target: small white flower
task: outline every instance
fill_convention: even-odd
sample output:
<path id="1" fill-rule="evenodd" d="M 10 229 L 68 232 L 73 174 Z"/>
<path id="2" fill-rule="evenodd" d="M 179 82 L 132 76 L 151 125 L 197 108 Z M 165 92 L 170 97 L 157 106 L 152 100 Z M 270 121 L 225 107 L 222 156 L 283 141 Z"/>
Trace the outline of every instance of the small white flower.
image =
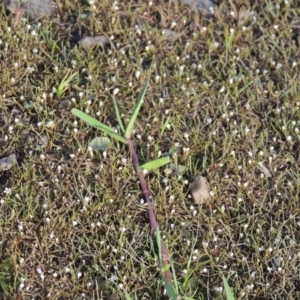
<path id="1" fill-rule="evenodd" d="M 215 47 L 213 48 L 218 48 L 220 44 L 219 42 L 214 42 L 213 46 Z"/>
<path id="2" fill-rule="evenodd" d="M 179 66 L 179 74 L 182 75 L 185 67 L 186 66 L 183 65 Z"/>
<path id="3" fill-rule="evenodd" d="M 219 93 L 223 93 L 225 91 L 225 87 L 223 85 L 219 91 Z"/>
<path id="4" fill-rule="evenodd" d="M 46 127 L 50 128 L 53 127 L 54 123 L 54 122 L 55 121 L 51 120 L 46 123 Z"/>

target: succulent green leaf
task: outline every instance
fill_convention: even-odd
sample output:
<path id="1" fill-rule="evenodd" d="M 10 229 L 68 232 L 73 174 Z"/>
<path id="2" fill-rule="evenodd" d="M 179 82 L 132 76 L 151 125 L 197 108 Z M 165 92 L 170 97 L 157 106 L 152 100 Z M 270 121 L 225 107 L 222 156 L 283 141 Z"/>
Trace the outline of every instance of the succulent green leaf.
<path id="1" fill-rule="evenodd" d="M 109 148 L 110 144 L 110 139 L 106 137 L 95 137 L 89 144 L 89 146 L 94 150 L 107 150 Z"/>

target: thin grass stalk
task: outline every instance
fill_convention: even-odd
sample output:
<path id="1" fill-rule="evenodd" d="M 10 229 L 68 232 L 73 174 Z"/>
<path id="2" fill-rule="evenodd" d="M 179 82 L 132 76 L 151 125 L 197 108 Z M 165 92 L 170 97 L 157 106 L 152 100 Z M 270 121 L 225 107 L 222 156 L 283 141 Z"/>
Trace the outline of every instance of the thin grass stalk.
<path id="1" fill-rule="evenodd" d="M 150 222 L 151 230 L 152 234 L 155 234 L 158 226 L 155 215 L 152 203 L 150 199 L 150 193 L 145 180 L 143 172 L 140 166 L 138 158 L 133 142 L 130 138 L 127 138 L 127 141 L 130 151 L 134 167 L 138 176 L 143 195 L 147 203 L 148 211 Z M 161 241 L 161 252 L 162 262 L 165 267 L 170 261 L 170 259 L 168 251 L 162 240 Z M 167 280 L 171 285 L 172 283 L 172 277 L 169 269 L 164 272 L 164 275 Z"/>

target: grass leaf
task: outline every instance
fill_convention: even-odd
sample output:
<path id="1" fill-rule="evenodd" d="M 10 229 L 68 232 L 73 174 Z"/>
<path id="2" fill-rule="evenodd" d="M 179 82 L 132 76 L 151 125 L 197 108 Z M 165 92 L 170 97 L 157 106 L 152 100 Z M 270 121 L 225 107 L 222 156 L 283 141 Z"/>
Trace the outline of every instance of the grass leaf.
<path id="1" fill-rule="evenodd" d="M 124 290 L 125 294 L 126 300 L 132 300 L 131 296 L 125 291 Z"/>
<path id="2" fill-rule="evenodd" d="M 163 280 L 166 288 L 167 294 L 170 300 L 175 300 L 177 299 L 179 295 L 176 292 L 172 286 L 165 277 L 166 276 L 163 276 Z"/>
<path id="3" fill-rule="evenodd" d="M 162 262 L 161 249 L 161 237 L 160 233 L 159 226 L 157 226 L 156 233 L 156 238 L 158 250 L 158 253 L 159 265 L 162 266 Z"/>
<path id="4" fill-rule="evenodd" d="M 113 102 L 114 106 L 117 119 L 120 127 L 123 133 L 125 133 L 125 131 L 120 115 L 116 100 L 115 99 L 113 96 L 112 100 L 113 98 Z"/>
<path id="5" fill-rule="evenodd" d="M 121 142 L 126 144 L 127 143 L 126 139 L 121 136 L 115 132 L 112 128 L 100 122 L 94 118 L 79 110 L 74 108 L 71 112 L 72 112 L 72 114 L 76 116 L 85 122 L 89 125 L 100 130 L 110 136 Z"/>
<path id="6" fill-rule="evenodd" d="M 228 283 L 227 279 L 223 276 L 223 283 L 224 285 L 227 298 L 227 300 L 235 300 L 233 293 Z"/>
<path id="7" fill-rule="evenodd" d="M 169 163 L 170 162 L 170 158 L 171 157 L 168 156 L 164 157 L 157 159 L 151 161 L 142 165 L 141 164 L 141 169 L 149 171 L 160 167 L 165 165 Z"/>
<path id="8" fill-rule="evenodd" d="M 125 136 L 126 138 L 130 138 L 132 133 L 133 125 L 137 117 L 143 102 L 143 99 L 147 89 L 149 81 L 149 79 L 148 78 L 142 89 L 138 97 L 138 99 L 132 115 L 130 119 L 126 129 Z"/>
<path id="9" fill-rule="evenodd" d="M 56 91 L 57 96 L 59 97 L 63 96 L 62 95 L 65 91 L 67 89 L 68 83 L 70 83 L 77 74 L 77 72 L 76 72 L 73 74 L 69 76 L 69 71 L 62 80 Z"/>

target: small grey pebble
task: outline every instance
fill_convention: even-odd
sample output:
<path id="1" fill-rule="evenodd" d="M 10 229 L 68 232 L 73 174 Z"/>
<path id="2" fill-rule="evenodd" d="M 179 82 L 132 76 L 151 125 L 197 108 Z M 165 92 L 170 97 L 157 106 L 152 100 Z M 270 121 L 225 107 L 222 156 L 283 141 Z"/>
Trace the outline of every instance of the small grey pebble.
<path id="1" fill-rule="evenodd" d="M 39 139 L 39 143 L 42 147 L 43 148 L 47 147 L 49 142 L 49 140 L 47 136 L 45 135 L 41 135 Z"/>
<path id="2" fill-rule="evenodd" d="M 29 18 L 36 19 L 47 16 L 51 16 L 54 13 L 56 6 L 55 2 L 52 0 L 28 0 L 24 1 L 16 0 L 9 0 L 4 2 L 7 6 L 7 7 L 12 13 L 16 13 L 20 8 L 24 8 L 24 16 Z"/>
<path id="3" fill-rule="evenodd" d="M 61 101 L 59 105 L 59 108 L 60 110 L 67 109 L 71 106 L 71 101 L 67 99 L 65 99 Z"/>
<path id="4" fill-rule="evenodd" d="M 213 8 L 218 5 L 216 3 L 210 0 L 180 0 L 180 1 L 189 6 L 194 6 L 199 9 L 204 9 L 209 10 L 207 9 Z"/>
<path id="5" fill-rule="evenodd" d="M 101 36 L 91 37 L 92 36 L 87 36 L 83 38 L 79 41 L 79 43 L 83 48 L 88 49 L 94 46 L 95 45 L 100 45 L 104 46 L 105 44 L 109 43 L 109 39 L 106 36 L 102 35 Z"/>
<path id="6" fill-rule="evenodd" d="M 195 203 L 200 205 L 205 203 L 209 203 L 211 197 L 210 196 L 210 189 L 205 177 L 201 176 L 196 176 L 190 184 L 190 191 L 193 199 Z"/>
<path id="7" fill-rule="evenodd" d="M 15 154 L 11 154 L 10 156 L 2 158 L 1 160 L 0 158 L 0 172 L 3 172 L 11 169 L 13 165 L 17 162 L 16 157 L 16 155 Z"/>

